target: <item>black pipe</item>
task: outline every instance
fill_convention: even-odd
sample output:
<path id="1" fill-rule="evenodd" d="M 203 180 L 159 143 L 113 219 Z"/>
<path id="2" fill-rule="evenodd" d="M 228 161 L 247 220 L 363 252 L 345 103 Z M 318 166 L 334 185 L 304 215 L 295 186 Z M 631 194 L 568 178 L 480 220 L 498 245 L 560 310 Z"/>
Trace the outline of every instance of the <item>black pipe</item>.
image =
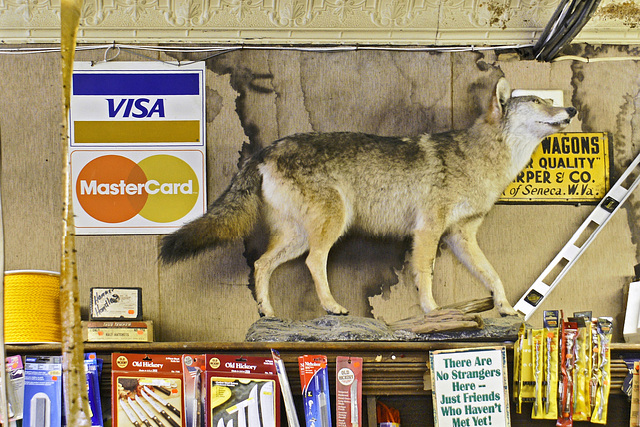
<path id="1" fill-rule="evenodd" d="M 578 34 L 590 19 L 593 14 L 599 5 L 601 0 L 590 0 L 590 4 L 588 8 L 585 8 L 581 14 L 580 18 L 577 23 L 568 34 L 566 34 L 546 56 L 546 61 L 551 61 L 563 47 L 569 43 Z"/>
<path id="2" fill-rule="evenodd" d="M 561 2 L 554 12 L 548 23 L 544 29 L 537 42 L 533 48 L 534 54 L 539 53 L 549 36 L 553 28 L 555 30 L 554 24 L 558 19 L 565 6 L 569 0 L 561 0 Z"/>
<path id="3" fill-rule="evenodd" d="M 587 23 L 597 8 L 601 0 L 573 0 L 561 22 L 556 22 L 564 10 L 568 0 L 564 0 L 554 13 L 552 18 L 540 37 L 534 48 L 534 56 L 541 61 L 551 61 L 563 47 L 571 41 Z"/>
<path id="4" fill-rule="evenodd" d="M 539 57 L 543 60 L 548 60 L 548 52 L 556 47 L 561 39 L 563 39 L 566 34 L 571 33 L 572 28 L 575 26 L 577 21 L 585 9 L 585 7 L 590 0 L 574 0 L 568 13 L 563 21 L 556 27 L 557 31 L 552 35 L 542 47 L 539 53 Z"/>

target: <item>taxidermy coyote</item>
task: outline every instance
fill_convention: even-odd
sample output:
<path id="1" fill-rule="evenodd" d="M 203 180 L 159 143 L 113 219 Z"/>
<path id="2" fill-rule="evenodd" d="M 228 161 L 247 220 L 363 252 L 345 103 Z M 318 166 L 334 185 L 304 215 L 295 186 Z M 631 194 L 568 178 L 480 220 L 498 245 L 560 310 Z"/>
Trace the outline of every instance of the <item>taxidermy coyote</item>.
<path id="1" fill-rule="evenodd" d="M 527 164 L 535 148 L 543 138 L 564 128 L 576 113 L 576 108 L 553 107 L 551 102 L 534 96 L 512 97 L 509 83 L 502 77 L 497 83 L 487 111 L 465 130 L 408 137 L 385 137 L 356 133 L 322 133 L 298 134 L 280 139 L 249 158 L 220 197 L 210 205 L 206 214 L 162 239 L 160 260 L 170 263 L 195 255 L 206 249 L 250 235 L 261 216 L 269 227 L 270 235 L 267 250 L 255 263 L 255 284 L 257 301 L 261 315 L 271 316 L 275 314 L 269 299 L 269 278 L 278 266 L 307 252 L 306 264 L 311 273 L 320 302 L 326 311 L 333 314 L 346 314 L 347 310 L 335 301 L 329 287 L 326 270 L 328 254 L 335 242 L 349 230 L 384 236 L 412 236 L 411 271 L 418 289 L 421 307 L 426 313 L 438 307 L 432 295 L 432 276 L 439 239 L 443 238 L 463 264 L 491 291 L 495 306 L 503 316 L 516 314 L 506 297 L 502 282 L 479 247 L 475 236 L 479 226 L 504 189 Z"/>

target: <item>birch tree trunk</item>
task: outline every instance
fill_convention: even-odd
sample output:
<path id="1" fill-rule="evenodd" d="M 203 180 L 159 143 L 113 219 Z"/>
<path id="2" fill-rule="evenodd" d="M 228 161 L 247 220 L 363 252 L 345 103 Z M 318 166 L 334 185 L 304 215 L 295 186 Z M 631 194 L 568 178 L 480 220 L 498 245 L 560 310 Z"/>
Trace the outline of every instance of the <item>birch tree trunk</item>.
<path id="1" fill-rule="evenodd" d="M 68 426 L 81 427 L 91 427 L 89 405 L 86 387 L 86 376 L 84 364 L 84 348 L 82 338 L 75 242 L 75 228 L 71 195 L 71 181 L 69 163 L 68 120 L 69 114 L 71 81 L 77 34 L 82 6 L 82 0 L 61 0 L 61 45 L 63 102 L 62 135 L 63 169 L 63 224 L 60 301 L 61 309 L 63 371 L 66 420 Z"/>

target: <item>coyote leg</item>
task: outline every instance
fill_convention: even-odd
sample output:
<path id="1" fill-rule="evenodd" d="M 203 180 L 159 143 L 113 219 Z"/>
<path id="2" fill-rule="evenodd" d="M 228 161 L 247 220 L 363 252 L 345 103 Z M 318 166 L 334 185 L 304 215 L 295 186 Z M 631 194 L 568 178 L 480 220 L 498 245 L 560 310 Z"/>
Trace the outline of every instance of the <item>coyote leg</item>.
<path id="1" fill-rule="evenodd" d="M 274 316 L 275 313 L 269 299 L 269 282 L 272 274 L 278 266 L 303 254 L 308 248 L 308 244 L 304 235 L 295 224 L 287 224 L 288 227 L 281 230 L 273 230 L 270 238 L 268 247 L 265 253 L 255 262 L 254 266 L 255 270 L 254 274 L 256 290 L 256 297 L 260 314 L 266 316 Z"/>
<path id="2" fill-rule="evenodd" d="M 413 251 L 411 257 L 411 267 L 418 290 L 421 306 L 424 312 L 427 313 L 439 307 L 433 296 L 432 285 L 435 260 L 441 232 L 427 229 L 417 231 L 414 235 Z"/>
<path id="3" fill-rule="evenodd" d="M 494 301 L 494 305 L 498 310 L 501 315 L 516 315 L 516 312 L 506 298 L 504 287 L 499 276 L 486 257 L 480 248 L 477 242 L 476 236 L 478 228 L 482 221 L 482 217 L 453 227 L 445 239 L 456 256 L 469 270 L 491 293 Z"/>
<path id="4" fill-rule="evenodd" d="M 328 251 L 321 249 L 312 249 L 306 261 L 306 263 L 314 279 L 317 294 L 324 309 L 331 314 L 348 314 L 348 310 L 335 301 L 328 284 L 326 270 Z"/>
<path id="5" fill-rule="evenodd" d="M 315 195 L 310 212 L 310 222 L 306 224 L 309 237 L 309 254 L 306 260 L 306 264 L 313 278 L 318 297 L 324 309 L 331 314 L 348 314 L 348 310 L 336 302 L 329 287 L 327 275 L 327 260 L 330 249 L 343 233 L 346 227 L 344 204 L 338 191 L 328 189 L 320 195 Z"/>

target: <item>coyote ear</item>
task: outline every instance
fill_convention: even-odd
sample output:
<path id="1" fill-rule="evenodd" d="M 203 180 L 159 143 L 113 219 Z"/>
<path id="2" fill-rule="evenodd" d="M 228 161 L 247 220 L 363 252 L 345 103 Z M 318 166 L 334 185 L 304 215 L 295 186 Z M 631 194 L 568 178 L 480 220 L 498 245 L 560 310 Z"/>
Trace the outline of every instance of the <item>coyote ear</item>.
<path id="1" fill-rule="evenodd" d="M 499 102 L 501 109 L 504 109 L 504 107 L 511 96 L 511 88 L 509 82 L 503 77 L 501 77 L 496 85 L 496 96 Z"/>
<path id="2" fill-rule="evenodd" d="M 495 92 L 492 97 L 487 114 L 487 120 L 491 122 L 498 122 L 502 117 L 505 105 L 511 96 L 511 90 L 510 85 L 507 80 L 502 76 L 497 83 L 495 88 Z"/>

